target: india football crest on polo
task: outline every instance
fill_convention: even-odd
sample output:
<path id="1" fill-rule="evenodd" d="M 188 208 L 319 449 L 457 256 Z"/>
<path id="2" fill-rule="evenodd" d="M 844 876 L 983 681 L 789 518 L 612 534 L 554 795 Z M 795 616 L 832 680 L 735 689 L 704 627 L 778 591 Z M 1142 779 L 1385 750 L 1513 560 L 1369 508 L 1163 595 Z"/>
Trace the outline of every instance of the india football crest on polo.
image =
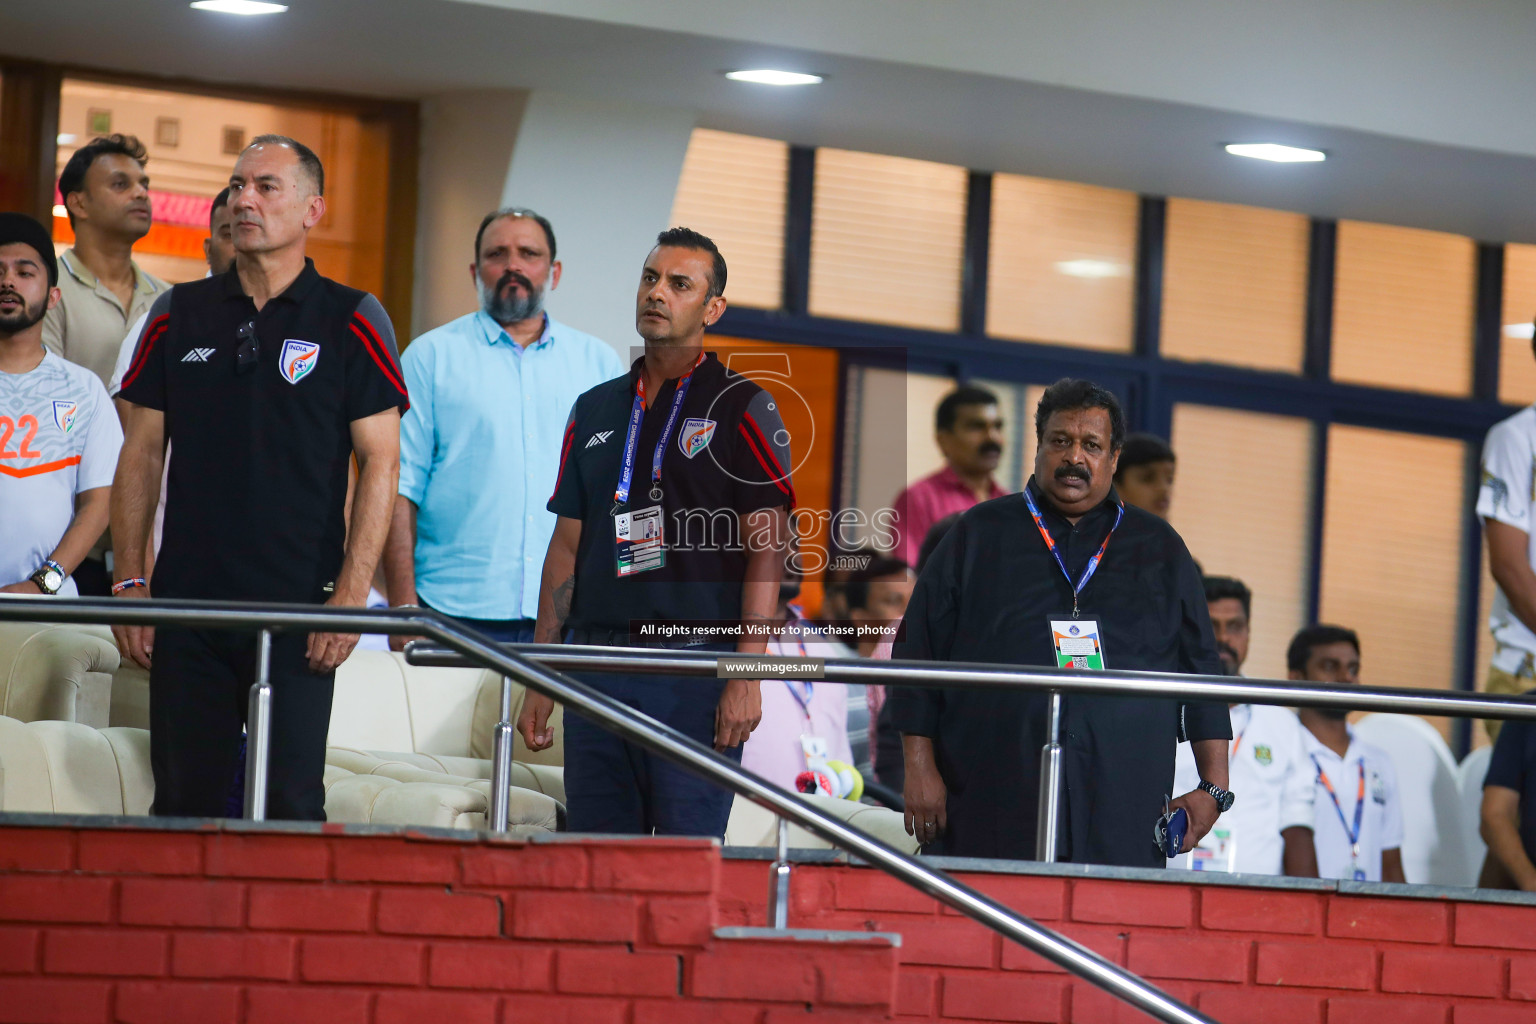
<path id="1" fill-rule="evenodd" d="M 60 431 L 65 434 L 69 434 L 75 426 L 79 410 L 78 402 L 55 400 L 52 403 L 53 418 Z"/>
<path id="2" fill-rule="evenodd" d="M 293 339 L 286 339 L 280 352 L 279 365 L 281 376 L 291 384 L 296 384 L 313 371 L 318 361 L 320 346 L 316 343 Z"/>
<path id="3" fill-rule="evenodd" d="M 680 449 L 687 458 L 692 459 L 708 446 L 716 430 L 716 421 L 702 418 L 687 418 L 683 422 L 678 441 Z"/>

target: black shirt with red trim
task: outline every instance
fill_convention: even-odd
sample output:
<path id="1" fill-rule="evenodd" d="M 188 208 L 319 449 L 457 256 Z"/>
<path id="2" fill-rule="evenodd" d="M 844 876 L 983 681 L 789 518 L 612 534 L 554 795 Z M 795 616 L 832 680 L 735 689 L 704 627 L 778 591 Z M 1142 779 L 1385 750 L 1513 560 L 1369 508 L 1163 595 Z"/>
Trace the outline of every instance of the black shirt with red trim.
<path id="1" fill-rule="evenodd" d="M 712 352 L 695 369 L 662 460 L 662 505 L 666 555 L 663 567 L 619 578 L 616 565 L 615 500 L 630 414 L 643 359 L 636 360 L 627 375 L 599 385 L 578 397 L 565 432 L 559 475 L 549 511 L 582 521 L 572 609 L 566 625 L 574 628 L 624 631 L 639 623 L 690 622 L 733 622 L 738 620 L 754 511 L 794 507 L 790 442 L 774 396 L 761 383 L 788 390 L 789 380 L 760 374 L 751 379 L 727 369 Z M 639 432 L 628 510 L 632 512 L 657 504 L 651 499 L 653 454 L 672 407 L 678 381 L 672 380 L 650 399 Z"/>
<path id="2" fill-rule="evenodd" d="M 352 422 L 408 404 L 391 323 L 376 297 L 322 277 L 308 260 L 298 279 L 259 310 L 244 292 L 236 271 L 175 287 L 161 296 L 150 310 L 118 398 L 163 412 L 170 450 L 163 538 L 151 585 L 157 597 L 320 602 L 339 571 L 343 555 Z M 253 365 L 240 366 L 238 352 L 251 333 L 241 329 L 252 325 L 257 348 Z"/>

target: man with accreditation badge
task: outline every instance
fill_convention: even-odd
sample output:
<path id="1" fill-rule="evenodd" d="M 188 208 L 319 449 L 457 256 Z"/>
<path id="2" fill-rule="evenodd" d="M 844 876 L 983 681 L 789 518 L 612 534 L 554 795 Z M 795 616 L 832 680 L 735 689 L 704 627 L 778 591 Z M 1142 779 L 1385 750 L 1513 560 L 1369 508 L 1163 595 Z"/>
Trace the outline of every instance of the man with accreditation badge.
<path id="1" fill-rule="evenodd" d="M 1064 379 L 1048 388 L 1037 407 L 1035 471 L 1023 492 L 981 503 L 963 514 L 920 573 L 894 658 L 1096 670 L 1115 669 L 1212 674 L 1221 672 L 1198 570 L 1179 536 L 1162 519 L 1122 503 L 1111 485 L 1125 424 L 1116 396 L 1087 381 Z M 1057 842 L 1059 860 L 1150 867 L 1166 863 L 1153 832 L 1162 812 L 1183 812 L 1189 826 L 1177 849 L 1188 852 L 1236 799 L 1228 789 L 1229 718 L 1221 705 L 1172 699 L 1066 693 L 1062 711 L 1063 782 Z M 902 689 L 889 698 L 903 742 L 907 828 L 932 854 L 1022 859 L 1035 857 L 1041 750 L 1047 733 L 1048 695 L 1019 689 Z M 1170 801 L 1175 745 L 1189 740 L 1200 775 L 1198 786 Z"/>
<path id="2" fill-rule="evenodd" d="M 541 643 L 677 647 L 763 656 L 769 634 L 745 628 L 773 623 L 788 538 L 788 511 L 793 505 L 789 440 L 773 396 L 702 350 L 705 330 L 725 312 L 726 263 L 711 240 L 683 227 L 661 233 L 643 265 L 635 320 L 646 347 L 626 375 L 597 386 L 577 399 L 566 430 L 554 494 L 547 507 L 558 517 L 543 568 L 535 640 Z M 723 835 L 731 803 L 731 793 L 570 713 L 564 720 L 565 780 L 570 831 L 629 834 Z M 761 716 L 760 682 L 752 678 L 710 680 L 616 673 L 581 676 L 589 685 L 734 760 Z M 530 749 L 551 745 L 550 699 L 530 692 L 517 724 Z M 648 632 L 655 627 L 681 627 L 682 634 L 666 640 Z"/>

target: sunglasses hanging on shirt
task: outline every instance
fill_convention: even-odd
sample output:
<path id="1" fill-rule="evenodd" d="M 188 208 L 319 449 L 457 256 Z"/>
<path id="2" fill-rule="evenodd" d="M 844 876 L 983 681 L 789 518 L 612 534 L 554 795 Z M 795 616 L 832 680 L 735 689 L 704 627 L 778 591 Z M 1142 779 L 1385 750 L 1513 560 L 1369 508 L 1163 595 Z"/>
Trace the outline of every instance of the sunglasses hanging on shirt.
<path id="1" fill-rule="evenodd" d="M 259 357 L 260 345 L 255 323 L 251 320 L 244 323 L 237 330 L 237 337 L 240 343 L 236 353 L 236 374 L 242 374 L 255 367 Z"/>

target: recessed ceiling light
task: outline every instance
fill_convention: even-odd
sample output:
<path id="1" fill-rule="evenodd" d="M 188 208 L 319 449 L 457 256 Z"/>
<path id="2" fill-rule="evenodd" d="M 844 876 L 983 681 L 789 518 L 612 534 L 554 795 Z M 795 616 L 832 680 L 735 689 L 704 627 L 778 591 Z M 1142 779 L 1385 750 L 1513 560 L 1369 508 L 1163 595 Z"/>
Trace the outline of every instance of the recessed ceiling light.
<path id="1" fill-rule="evenodd" d="M 1326 159 L 1326 155 L 1323 151 L 1295 147 L 1272 143 L 1255 143 L 1253 144 L 1228 144 L 1223 148 L 1232 155 L 1283 163 L 1298 162 L 1319 162 Z"/>
<path id="2" fill-rule="evenodd" d="M 726 72 L 725 77 L 731 80 L 759 84 L 782 86 L 790 86 L 818 84 L 824 81 L 823 76 L 770 69 L 760 69 L 756 70 L 742 70 Z"/>
<path id="3" fill-rule="evenodd" d="M 1086 258 L 1055 262 L 1055 270 L 1064 275 L 1087 279 L 1101 279 L 1125 276 L 1128 270 L 1121 264 L 1110 261 Z"/>
<path id="4" fill-rule="evenodd" d="M 265 2 L 261 0 L 194 0 L 189 5 L 195 9 L 230 14 L 250 16 L 280 13 L 289 9 L 285 4 Z"/>
<path id="5" fill-rule="evenodd" d="M 1536 334 L 1536 323 L 1530 322 L 1503 325 L 1503 333 L 1507 338 L 1525 340 L 1531 340 Z"/>
<path id="6" fill-rule="evenodd" d="M 68 212 L 65 206 L 57 204 L 52 207 L 52 215 L 56 218 L 68 218 Z"/>
<path id="7" fill-rule="evenodd" d="M 59 133 L 56 138 L 56 145 L 70 145 L 75 143 L 77 138 L 76 134 L 66 133 Z"/>

